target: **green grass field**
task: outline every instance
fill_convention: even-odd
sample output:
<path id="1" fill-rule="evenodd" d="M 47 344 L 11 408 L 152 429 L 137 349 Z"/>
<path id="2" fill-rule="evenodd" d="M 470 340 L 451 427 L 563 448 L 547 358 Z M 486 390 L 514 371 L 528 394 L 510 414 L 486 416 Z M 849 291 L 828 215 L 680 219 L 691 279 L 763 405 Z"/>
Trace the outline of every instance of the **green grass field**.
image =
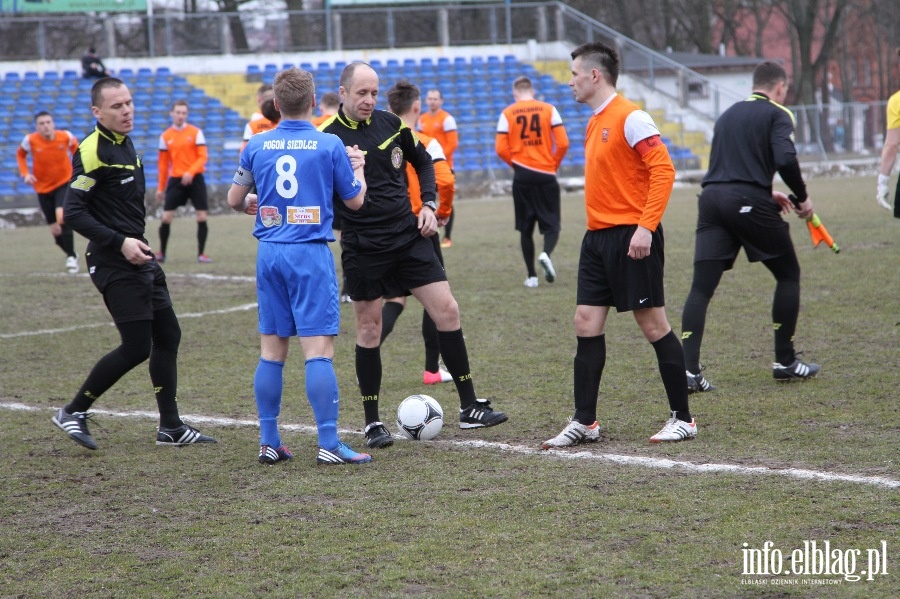
<path id="1" fill-rule="evenodd" d="M 477 392 L 511 416 L 507 424 L 486 430 L 460 431 L 456 426 L 457 397 L 451 385 L 422 386 L 421 307 L 413 300 L 383 347 L 382 418 L 390 421 L 401 398 L 423 391 L 437 398 L 448 414 L 443 431 L 433 442 L 399 442 L 362 467 L 316 467 L 312 414 L 304 394 L 302 354 L 296 342 L 285 369 L 284 439 L 297 458 L 271 468 L 258 464 L 252 379 L 258 356 L 253 278 L 255 247 L 249 216 L 231 215 L 210 219 L 209 265 L 196 265 L 193 218 L 176 220 L 166 270 L 183 331 L 179 372 L 181 410 L 186 420 L 219 439 L 218 445 L 172 449 L 154 446 L 155 404 L 145 365 L 137 368 L 98 401 L 91 430 L 101 447 L 95 453 L 78 447 L 49 421 L 54 409 L 69 401 L 98 357 L 118 344 L 118 335 L 87 275 L 64 275 L 64 258 L 42 226 L 0 232 L 0 597 L 900 597 L 900 496 L 898 398 L 900 378 L 900 223 L 875 204 L 872 177 L 815 179 L 809 183 L 817 211 L 841 248 L 840 255 L 812 246 L 803 222 L 790 218 L 803 272 L 802 307 L 796 342 L 805 360 L 822 364 L 822 373 L 813 381 L 784 385 L 773 383 L 770 305 L 774 282 L 765 268 L 740 257 L 710 305 L 702 359 L 718 391 L 690 398 L 700 431 L 697 441 L 655 447 L 647 442 L 669 415 L 653 352 L 629 314 L 611 316 L 607 333 L 608 358 L 600 393 L 601 442 L 572 450 L 539 452 L 539 443 L 561 431 L 572 411 L 574 277 L 585 218 L 580 193 L 564 197 L 564 232 L 554 256 L 558 282 L 526 290 L 510 199 L 459 200 L 453 247 L 445 252 L 450 281 L 461 310 Z M 691 275 L 696 187 L 677 188 L 665 217 L 668 316 L 677 333 Z M 354 388 L 352 307 L 345 304 L 335 363 L 341 390 L 343 439 L 361 450 L 362 409 Z M 748 553 L 769 542 L 766 564 L 810 545 L 831 547 L 830 574 L 751 575 L 744 569 Z M 853 581 L 873 558 L 887 558 L 875 574 Z M 147 236 L 156 243 L 158 222 L 150 221 Z"/>

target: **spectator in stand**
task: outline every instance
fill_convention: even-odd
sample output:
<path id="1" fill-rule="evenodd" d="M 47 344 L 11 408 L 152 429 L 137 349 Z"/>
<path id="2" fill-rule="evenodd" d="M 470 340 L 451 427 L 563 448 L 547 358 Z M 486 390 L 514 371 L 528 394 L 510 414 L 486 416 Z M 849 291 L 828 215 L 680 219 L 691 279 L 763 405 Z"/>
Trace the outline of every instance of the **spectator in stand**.
<path id="1" fill-rule="evenodd" d="M 96 50 L 93 46 L 88 48 L 87 52 L 83 55 L 81 61 L 83 73 L 83 78 L 89 79 L 92 78 L 100 78 L 109 76 L 109 72 L 96 52 Z"/>

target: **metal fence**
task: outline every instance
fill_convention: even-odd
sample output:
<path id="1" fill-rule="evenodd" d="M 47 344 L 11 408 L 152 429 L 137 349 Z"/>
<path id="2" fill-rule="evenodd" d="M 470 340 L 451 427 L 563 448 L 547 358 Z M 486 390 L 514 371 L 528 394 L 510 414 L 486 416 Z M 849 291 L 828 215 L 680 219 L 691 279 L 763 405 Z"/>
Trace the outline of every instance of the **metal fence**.
<path id="1" fill-rule="evenodd" d="M 742 99 L 747 91 L 734 91 L 632 40 L 560 2 L 517 2 L 485 4 L 458 4 L 424 7 L 349 8 L 297 11 L 254 10 L 231 13 L 188 14 L 179 12 L 66 16 L 5 16 L 0 22 L 0 60 L 52 60 L 77 58 L 91 44 L 105 57 L 150 57 L 216 55 L 247 56 L 258 53 L 291 53 L 333 50 L 377 49 L 412 49 L 426 46 L 509 45 L 536 42 L 562 42 L 568 47 L 597 39 L 619 49 L 624 73 L 643 82 L 641 93 L 677 108 L 679 122 L 705 121 L 707 133 L 710 124 L 725 108 Z M 793 107 L 798 118 L 797 145 L 802 154 L 825 158 L 846 154 L 866 155 L 880 152 L 884 120 L 883 104 L 851 104 L 839 106 L 807 106 Z"/>

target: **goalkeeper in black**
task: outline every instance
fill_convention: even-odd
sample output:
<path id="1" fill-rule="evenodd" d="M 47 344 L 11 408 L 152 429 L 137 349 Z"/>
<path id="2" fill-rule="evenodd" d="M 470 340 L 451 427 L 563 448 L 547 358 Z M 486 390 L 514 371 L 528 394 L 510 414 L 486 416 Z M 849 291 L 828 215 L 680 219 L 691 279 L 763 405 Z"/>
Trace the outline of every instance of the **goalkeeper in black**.
<path id="1" fill-rule="evenodd" d="M 754 70 L 753 93 L 746 100 L 735 104 L 722 113 L 714 127 L 709 169 L 702 182 L 696 232 L 693 282 L 683 310 L 682 331 L 688 390 L 692 392 L 705 392 L 715 389 L 701 374 L 700 353 L 708 305 L 725 271 L 732 268 L 740 248 L 744 248 L 749 262 L 763 262 L 777 280 L 771 309 L 774 331 L 774 350 L 773 377 L 777 382 L 815 377 L 821 367 L 797 359 L 793 342 L 800 306 L 800 268 L 787 224 L 780 215 L 793 211 L 803 220 L 813 215 L 813 205 L 807 194 L 794 146 L 794 116 L 783 104 L 789 86 L 786 71 L 776 63 L 764 62 Z M 794 198 L 773 190 L 772 181 L 776 171 L 791 190 Z"/>
<path id="2" fill-rule="evenodd" d="M 97 120 L 96 129 L 81 142 L 78 153 L 73 157 L 73 175 L 64 203 L 64 213 L 67 224 L 89 240 L 86 261 L 92 281 L 102 295 L 121 337 L 121 344 L 98 361 L 71 402 L 56 413 L 51 420 L 79 445 L 94 450 L 98 446 L 87 428 L 88 408 L 124 375 L 149 358 L 149 371 L 160 415 L 155 444 L 175 446 L 216 442 L 180 420 L 176 398 L 177 358 L 181 332 L 168 292 L 165 275 L 156 261 L 145 237 L 145 182 L 143 164 L 127 134 L 134 128 L 134 107 L 130 91 L 121 80 L 107 77 L 97 80 L 91 90 L 92 111 Z"/>
<path id="3" fill-rule="evenodd" d="M 462 331 L 458 304 L 452 294 L 443 268 L 428 237 L 437 233 L 435 174 L 430 156 L 411 129 L 392 113 L 375 109 L 379 82 L 378 75 L 367 63 L 355 62 L 348 65 L 341 74 L 339 91 L 342 103 L 337 113 L 318 127 L 325 132 L 335 134 L 349 147 L 357 146 L 366 153 L 364 172 L 368 188 L 363 208 L 354 212 L 339 205 L 343 271 L 347 279 L 347 290 L 353 302 L 356 326 L 356 371 L 365 414 L 365 431 L 368 448 L 389 447 L 394 440 L 379 417 L 379 397 L 382 375 L 380 344 L 382 320 L 382 298 L 412 294 L 419 300 L 436 324 L 442 358 L 455 383 L 460 399 L 460 429 L 495 426 L 508 420 L 504 413 L 493 410 L 489 401 L 477 398 L 470 370 L 467 350 Z M 420 181 L 423 207 L 418 216 L 411 211 L 404 171 L 407 161 L 413 165 Z"/>

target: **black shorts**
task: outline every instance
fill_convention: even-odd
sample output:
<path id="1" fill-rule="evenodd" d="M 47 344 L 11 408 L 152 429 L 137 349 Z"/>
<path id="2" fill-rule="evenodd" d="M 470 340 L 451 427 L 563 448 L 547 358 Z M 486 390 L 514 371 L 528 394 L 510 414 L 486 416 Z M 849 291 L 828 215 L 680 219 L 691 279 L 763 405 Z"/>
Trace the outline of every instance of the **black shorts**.
<path id="1" fill-rule="evenodd" d="M 553 175 L 535 172 L 516 166 L 512 188 L 515 217 L 515 230 L 520 231 L 527 231 L 532 230 L 536 221 L 541 234 L 560 231 L 561 209 L 560 189 L 557 178 Z"/>
<path id="2" fill-rule="evenodd" d="M 637 261 L 627 256 L 631 239 L 638 225 L 627 225 L 586 232 L 583 240 L 578 267 L 577 304 L 593 306 L 614 306 L 618 312 L 623 312 L 654 307 L 665 306 L 663 280 L 664 260 L 664 241 L 662 224 L 653 232 L 649 257 Z"/>
<path id="3" fill-rule="evenodd" d="M 342 268 L 347 280 L 346 290 L 353 301 L 370 301 L 385 297 L 397 297 L 409 295 L 409 290 L 447 279 L 443 266 L 434 249 L 434 239 L 422 237 L 418 230 L 416 217 L 410 211 L 410 217 L 402 222 L 387 227 L 360 231 L 354 229 L 344 230 L 341 237 L 342 255 Z"/>
<path id="4" fill-rule="evenodd" d="M 48 225 L 57 223 L 56 214 L 56 209 L 63 207 L 65 198 L 69 184 L 67 183 L 46 194 L 38 194 L 39 205 L 42 212 Z"/>
<path id="5" fill-rule="evenodd" d="M 728 261 L 727 271 L 732 267 L 739 251 L 743 247 L 750 262 L 764 261 L 783 255 L 795 255 L 788 224 L 782 219 L 779 205 L 772 199 L 770 190 L 748 185 L 717 185 L 705 186 L 699 197 L 694 262 L 709 260 Z"/>
<path id="6" fill-rule="evenodd" d="M 164 272 L 156 261 L 152 261 L 142 266 L 136 266 L 128 262 L 120 252 L 99 247 L 89 242 L 85 258 L 91 279 L 95 286 L 103 296 L 107 308 L 116 323 L 151 320 L 156 311 L 172 306 Z"/>
<path id="7" fill-rule="evenodd" d="M 175 211 L 178 207 L 185 206 L 189 199 L 196 211 L 204 211 L 208 210 L 208 202 L 207 189 L 202 172 L 194 176 L 192 183 L 187 186 L 182 185 L 180 178 L 169 177 L 165 193 L 164 211 Z"/>

